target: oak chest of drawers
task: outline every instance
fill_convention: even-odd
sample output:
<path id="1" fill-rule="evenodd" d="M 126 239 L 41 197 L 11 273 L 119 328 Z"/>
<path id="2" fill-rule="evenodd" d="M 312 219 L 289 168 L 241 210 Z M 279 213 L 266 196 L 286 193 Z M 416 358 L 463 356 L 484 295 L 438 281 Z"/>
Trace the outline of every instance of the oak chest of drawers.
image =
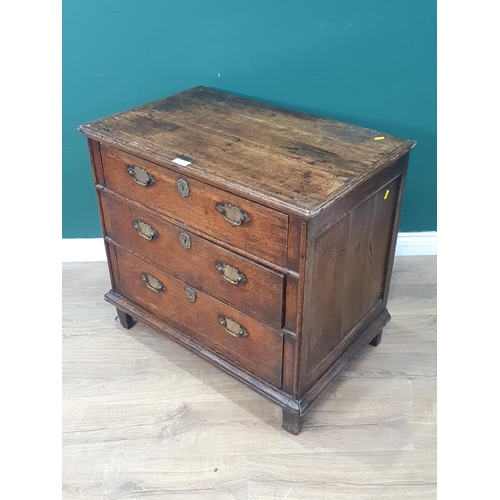
<path id="1" fill-rule="evenodd" d="M 379 132 L 271 106 L 200 86 L 161 100 L 83 125 L 79 129 L 88 139 L 112 286 L 104 298 L 116 307 L 121 324 L 129 329 L 138 319 L 202 356 L 283 407 L 283 428 L 297 435 L 301 430 L 304 413 L 346 364 L 369 343 L 377 345 L 389 316 L 386 307 L 409 152 L 416 142 L 399 139 Z"/>

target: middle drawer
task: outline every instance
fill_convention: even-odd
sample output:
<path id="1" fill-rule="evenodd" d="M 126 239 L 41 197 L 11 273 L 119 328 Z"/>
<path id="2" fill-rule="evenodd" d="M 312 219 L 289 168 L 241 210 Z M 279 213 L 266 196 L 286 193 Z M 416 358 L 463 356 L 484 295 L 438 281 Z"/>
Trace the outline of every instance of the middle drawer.
<path id="1" fill-rule="evenodd" d="M 117 200 L 100 191 L 105 230 L 105 235 L 118 244 L 129 249 L 146 261 L 165 271 L 189 282 L 203 290 L 261 321 L 278 329 L 282 327 L 284 282 L 284 276 L 276 271 L 269 269 L 150 214 Z"/>

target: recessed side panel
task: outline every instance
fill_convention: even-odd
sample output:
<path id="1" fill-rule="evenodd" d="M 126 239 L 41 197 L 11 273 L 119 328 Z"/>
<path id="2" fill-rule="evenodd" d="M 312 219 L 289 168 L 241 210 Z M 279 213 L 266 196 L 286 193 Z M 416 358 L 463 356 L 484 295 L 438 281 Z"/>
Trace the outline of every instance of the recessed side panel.
<path id="1" fill-rule="evenodd" d="M 311 239 L 306 266 L 303 336 L 300 363 L 302 367 L 300 394 L 304 393 L 346 350 L 383 311 L 392 262 L 403 175 L 404 171 L 372 186 L 372 194 L 356 205 L 343 217 L 325 231 Z"/>
<path id="2" fill-rule="evenodd" d="M 307 263 L 304 316 L 303 338 L 307 346 L 305 353 L 306 372 L 310 373 L 313 369 L 324 357 L 330 351 L 338 344 L 341 338 L 341 319 L 345 282 L 345 271 L 349 224 L 349 217 L 345 217 L 315 240 L 311 249 Z"/>
<path id="3" fill-rule="evenodd" d="M 368 313 L 375 305 L 379 301 L 383 298 L 385 287 L 388 286 L 386 279 L 391 250 L 391 241 L 394 230 L 394 225 L 401 183 L 401 175 L 390 183 L 378 191 L 373 197 L 374 202 L 373 205 L 372 224 L 370 232 L 370 236 L 363 283 L 363 299 L 361 307 L 361 312 L 362 316 Z"/>

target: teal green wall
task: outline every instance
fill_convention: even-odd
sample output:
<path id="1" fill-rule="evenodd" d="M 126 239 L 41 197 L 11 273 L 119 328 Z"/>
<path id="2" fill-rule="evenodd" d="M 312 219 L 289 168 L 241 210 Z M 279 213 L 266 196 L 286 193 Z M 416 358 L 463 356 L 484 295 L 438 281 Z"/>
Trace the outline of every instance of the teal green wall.
<path id="1" fill-rule="evenodd" d="M 77 125 L 200 85 L 211 87 L 297 110 L 380 130 L 404 138 L 418 140 L 416 148 L 412 151 L 400 231 L 428 231 L 436 230 L 436 0 L 285 0 L 281 1 L 179 0 L 63 0 L 63 237 L 97 237 L 101 234 L 86 141 L 76 130 Z"/>

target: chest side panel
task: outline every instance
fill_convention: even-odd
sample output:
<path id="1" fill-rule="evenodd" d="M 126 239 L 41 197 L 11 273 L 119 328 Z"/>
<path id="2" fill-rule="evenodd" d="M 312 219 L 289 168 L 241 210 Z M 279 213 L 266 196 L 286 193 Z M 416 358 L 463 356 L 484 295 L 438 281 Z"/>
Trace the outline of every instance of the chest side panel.
<path id="1" fill-rule="evenodd" d="M 345 351 L 363 330 L 368 327 L 385 308 L 390 270 L 394 249 L 403 173 L 372 187 L 372 194 L 353 207 L 348 213 L 323 233 L 312 238 L 309 244 L 306 263 L 301 361 L 301 393 L 308 389 Z"/>
<path id="2" fill-rule="evenodd" d="M 348 240 L 349 217 L 344 217 L 333 227 L 315 240 L 309 251 L 310 257 L 307 264 L 305 306 L 304 311 L 304 324 L 307 329 L 304 333 L 307 339 L 306 372 L 308 373 L 319 363 L 326 353 L 330 352 L 341 340 L 341 324 L 345 281 L 344 283 Z"/>

